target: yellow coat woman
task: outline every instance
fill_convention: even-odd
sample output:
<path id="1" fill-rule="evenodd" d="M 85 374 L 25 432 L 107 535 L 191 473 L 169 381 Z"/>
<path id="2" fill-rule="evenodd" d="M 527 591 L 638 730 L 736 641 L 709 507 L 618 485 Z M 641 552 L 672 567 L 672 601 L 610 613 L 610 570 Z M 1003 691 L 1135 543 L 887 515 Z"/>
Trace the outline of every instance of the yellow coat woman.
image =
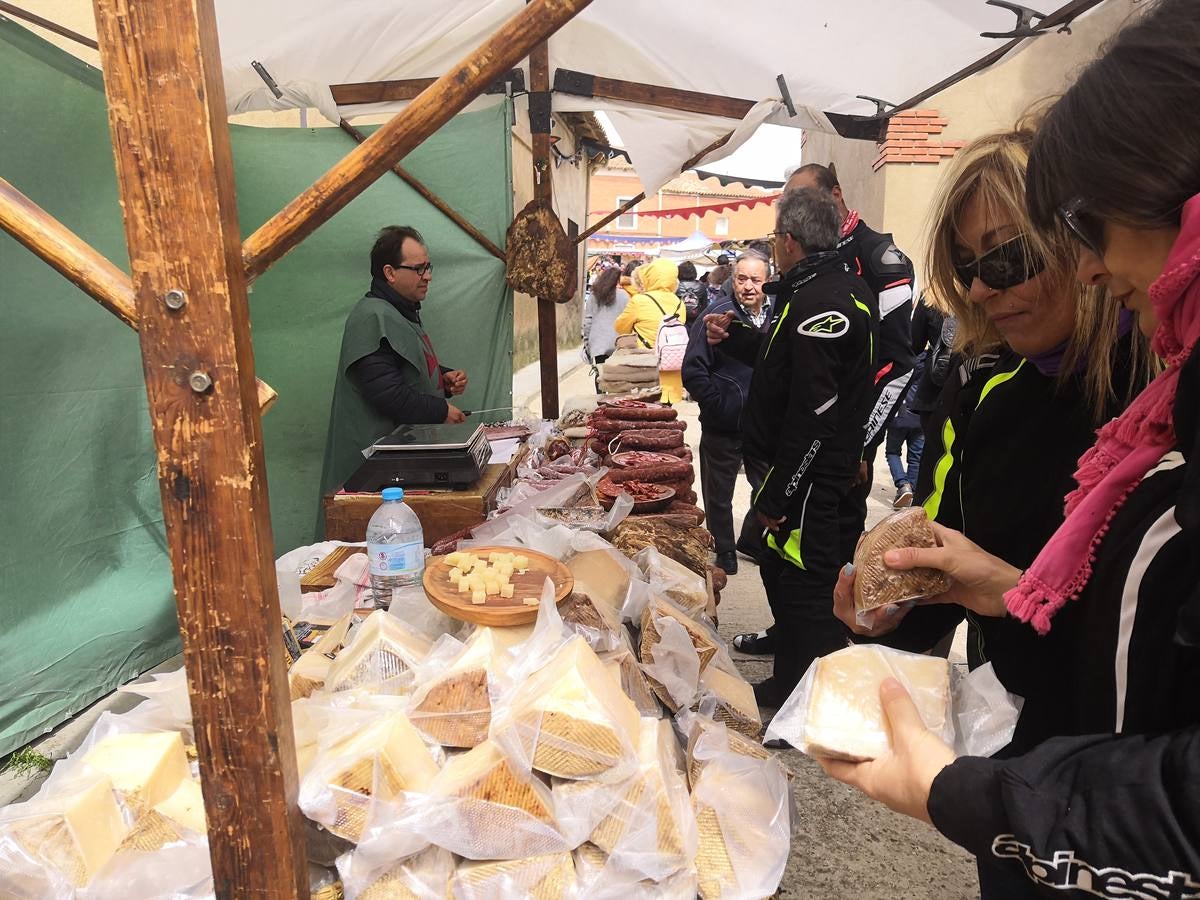
<path id="1" fill-rule="evenodd" d="M 670 260 L 660 259 L 635 269 L 634 282 L 642 292 L 633 294 L 624 310 L 613 325 L 618 334 L 636 333 L 644 347 L 654 349 L 659 328 L 666 316 L 677 315 L 681 323 L 686 321 L 686 308 L 675 292 L 678 285 L 678 266 Z M 663 403 L 676 403 L 683 399 L 682 372 L 660 372 L 660 385 Z"/>

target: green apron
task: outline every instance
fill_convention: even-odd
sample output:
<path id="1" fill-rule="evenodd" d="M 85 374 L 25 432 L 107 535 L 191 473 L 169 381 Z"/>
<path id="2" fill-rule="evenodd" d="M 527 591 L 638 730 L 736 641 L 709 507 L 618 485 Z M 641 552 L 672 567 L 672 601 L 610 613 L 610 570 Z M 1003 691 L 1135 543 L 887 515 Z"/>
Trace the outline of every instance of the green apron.
<path id="1" fill-rule="evenodd" d="M 362 450 L 400 425 L 371 406 L 346 372 L 352 364 L 378 350 L 382 339 L 386 338 L 392 349 L 404 359 L 403 376 L 406 383 L 416 392 L 444 398 L 440 366 L 428 337 L 421 325 L 408 319 L 388 301 L 368 294 L 358 301 L 346 321 L 333 396 L 321 484 L 322 495 L 338 488 L 363 462 Z"/>

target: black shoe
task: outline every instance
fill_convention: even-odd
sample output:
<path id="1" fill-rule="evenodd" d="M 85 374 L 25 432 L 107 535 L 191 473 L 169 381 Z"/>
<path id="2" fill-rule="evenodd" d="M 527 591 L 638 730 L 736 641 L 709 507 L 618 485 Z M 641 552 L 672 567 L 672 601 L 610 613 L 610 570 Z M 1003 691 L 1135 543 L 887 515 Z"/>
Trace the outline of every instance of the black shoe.
<path id="1" fill-rule="evenodd" d="M 736 635 L 732 642 L 734 648 L 742 653 L 750 655 L 773 655 L 775 651 L 775 635 L 767 631 L 753 633 L 744 633 Z"/>
<path id="2" fill-rule="evenodd" d="M 760 551 L 756 548 L 740 541 L 735 546 L 736 551 L 757 565 L 759 564 Z"/>
<path id="3" fill-rule="evenodd" d="M 738 565 L 736 553 L 732 551 L 717 554 L 716 559 L 716 566 L 724 570 L 727 575 L 733 575 L 737 573 L 738 569 Z"/>
<path id="4" fill-rule="evenodd" d="M 774 709 L 780 708 L 787 699 L 788 694 L 783 691 L 774 677 L 770 677 L 752 686 L 757 705 L 761 708 Z"/>

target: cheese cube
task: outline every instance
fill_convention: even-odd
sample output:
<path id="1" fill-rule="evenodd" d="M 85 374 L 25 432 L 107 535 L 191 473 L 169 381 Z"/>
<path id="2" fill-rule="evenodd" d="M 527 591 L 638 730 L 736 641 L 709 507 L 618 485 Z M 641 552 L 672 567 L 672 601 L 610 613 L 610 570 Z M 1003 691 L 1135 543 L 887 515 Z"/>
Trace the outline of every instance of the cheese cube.
<path id="1" fill-rule="evenodd" d="M 41 801 L 33 801 L 27 806 L 37 813 L 14 823 L 7 829 L 15 841 L 30 855 L 61 873 L 75 887 L 84 887 L 111 858 L 127 835 L 128 831 L 115 797 L 111 780 L 105 776 L 60 786 L 61 792 Z"/>
<path id="2" fill-rule="evenodd" d="M 530 563 L 527 555 L 516 555 L 513 559 L 513 564 L 516 569 L 527 569 Z"/>
<path id="3" fill-rule="evenodd" d="M 138 813 L 161 802 L 173 794 L 183 780 L 191 778 L 181 734 L 177 732 L 147 733 L 116 734 L 103 739 L 84 756 L 84 762 L 91 768 L 108 776 L 115 791 L 134 812 Z"/>
<path id="4" fill-rule="evenodd" d="M 512 599 L 514 595 L 514 585 L 507 583 L 500 587 L 500 596 L 507 599 Z"/>
<path id="5" fill-rule="evenodd" d="M 155 811 L 176 823 L 200 834 L 205 834 L 207 829 L 206 817 L 200 782 L 189 777 L 180 784 L 176 791 L 168 798 L 155 806 Z"/>
<path id="6" fill-rule="evenodd" d="M 889 748 L 889 734 L 879 698 L 879 689 L 884 678 L 895 677 L 904 684 L 928 728 L 937 734 L 944 730 L 950 712 L 949 665 L 945 659 L 890 650 L 874 645 L 854 645 L 816 660 L 801 749 L 809 754 L 853 761 L 871 760 L 883 755 Z"/>
<path id="7" fill-rule="evenodd" d="M 449 569 L 448 576 L 451 582 L 456 582 L 461 579 L 464 573 L 457 567 Z"/>
<path id="8" fill-rule="evenodd" d="M 479 605 L 485 604 L 486 602 L 487 592 L 480 590 L 476 590 L 472 592 L 470 599 L 472 604 Z"/>
<path id="9" fill-rule="evenodd" d="M 460 563 L 464 560 L 464 554 L 457 551 L 449 553 L 444 559 L 444 562 L 449 566 L 454 567 L 458 567 Z"/>
<path id="10" fill-rule="evenodd" d="M 471 593 L 471 586 L 469 580 L 465 577 L 458 582 L 458 592 L 461 594 Z"/>

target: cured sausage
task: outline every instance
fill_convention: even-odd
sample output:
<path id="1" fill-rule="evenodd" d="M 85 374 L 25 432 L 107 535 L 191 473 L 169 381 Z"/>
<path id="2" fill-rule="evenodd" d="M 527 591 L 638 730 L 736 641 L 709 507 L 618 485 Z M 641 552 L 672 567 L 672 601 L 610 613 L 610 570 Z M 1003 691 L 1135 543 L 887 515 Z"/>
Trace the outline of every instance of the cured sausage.
<path id="1" fill-rule="evenodd" d="M 682 431 L 656 430 L 643 430 L 623 431 L 618 434 L 612 448 L 659 450 L 683 446 L 684 442 Z"/>
<path id="2" fill-rule="evenodd" d="M 694 473 L 691 465 L 681 461 L 670 463 L 659 463 L 650 465 L 627 468 L 613 468 L 606 477 L 615 483 L 620 484 L 625 482 L 638 481 L 657 483 L 670 483 L 686 480 L 689 487 L 694 479 Z"/>
<path id="3" fill-rule="evenodd" d="M 601 406 L 597 412 L 608 418 L 629 421 L 675 421 L 678 417 L 678 411 L 672 407 L 646 405 L 636 406 L 621 404 Z"/>
<path id="4" fill-rule="evenodd" d="M 591 427 L 598 432 L 611 432 L 615 433 L 628 430 L 641 430 L 645 429 L 678 431 L 682 432 L 686 430 L 686 422 L 678 421 L 631 421 L 615 420 L 596 415 L 590 421 Z"/>

